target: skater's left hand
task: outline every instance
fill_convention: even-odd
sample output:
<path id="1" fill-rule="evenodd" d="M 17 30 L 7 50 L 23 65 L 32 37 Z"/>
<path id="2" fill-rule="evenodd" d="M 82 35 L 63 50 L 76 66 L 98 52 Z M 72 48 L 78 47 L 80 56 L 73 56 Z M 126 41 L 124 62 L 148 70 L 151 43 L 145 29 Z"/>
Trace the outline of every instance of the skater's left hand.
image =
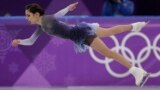
<path id="1" fill-rule="evenodd" d="M 76 2 L 74 3 L 69 5 L 68 7 L 69 11 L 74 11 L 72 10 L 76 9 L 76 8 L 78 4 L 78 2 Z"/>
<path id="2" fill-rule="evenodd" d="M 12 46 L 15 47 L 19 45 L 20 41 L 19 39 L 16 39 L 12 41 Z"/>

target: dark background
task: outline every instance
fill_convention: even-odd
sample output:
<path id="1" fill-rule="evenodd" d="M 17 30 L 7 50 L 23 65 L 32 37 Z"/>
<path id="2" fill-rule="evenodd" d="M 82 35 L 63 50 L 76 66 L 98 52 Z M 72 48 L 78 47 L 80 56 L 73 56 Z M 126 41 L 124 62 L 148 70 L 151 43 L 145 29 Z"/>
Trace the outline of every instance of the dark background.
<path id="1" fill-rule="evenodd" d="M 41 5 L 42 7 L 46 9 L 50 4 L 50 3 L 54 1 L 54 2 L 57 1 L 56 2 L 61 4 L 63 0 L 4 0 L 0 0 L 0 16 L 10 15 L 13 16 L 17 15 L 19 16 L 24 15 L 24 6 L 30 3 L 37 3 Z M 160 0 L 133 0 L 135 4 L 135 8 L 134 15 L 150 15 L 155 16 L 160 15 Z M 87 8 L 93 16 L 101 16 L 101 12 L 104 0 L 81 0 L 83 3 Z M 70 0 L 68 1 L 73 1 L 73 2 L 77 1 L 81 1 L 79 0 Z M 57 6 L 53 6 L 53 8 L 59 7 Z M 64 1 L 63 3 L 67 1 L 65 0 Z"/>

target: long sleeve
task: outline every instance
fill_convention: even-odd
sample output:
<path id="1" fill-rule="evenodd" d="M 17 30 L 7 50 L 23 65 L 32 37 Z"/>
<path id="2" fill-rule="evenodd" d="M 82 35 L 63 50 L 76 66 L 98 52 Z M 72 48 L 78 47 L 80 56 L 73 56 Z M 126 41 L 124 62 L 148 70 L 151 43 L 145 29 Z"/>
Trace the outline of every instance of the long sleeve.
<path id="1" fill-rule="evenodd" d="M 58 18 L 63 16 L 68 13 L 69 10 L 67 6 L 66 8 L 63 9 L 54 14 L 54 17 Z"/>
<path id="2" fill-rule="evenodd" d="M 42 32 L 43 31 L 39 28 L 36 29 L 36 30 L 29 38 L 25 39 L 20 39 L 20 43 L 18 44 L 23 45 L 29 46 L 34 44 L 34 43 L 40 35 Z"/>

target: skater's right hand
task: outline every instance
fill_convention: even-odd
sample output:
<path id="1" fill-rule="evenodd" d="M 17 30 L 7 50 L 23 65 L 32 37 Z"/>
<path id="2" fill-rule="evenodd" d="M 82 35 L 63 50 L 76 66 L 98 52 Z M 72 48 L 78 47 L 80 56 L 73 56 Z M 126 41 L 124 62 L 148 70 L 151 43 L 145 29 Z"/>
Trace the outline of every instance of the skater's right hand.
<path id="1" fill-rule="evenodd" d="M 20 42 L 20 40 L 18 39 L 16 39 L 12 41 L 12 46 L 14 47 L 18 46 L 18 45 Z"/>
<path id="2" fill-rule="evenodd" d="M 71 11 L 75 10 L 77 8 L 78 2 L 74 2 L 76 3 L 73 3 L 68 6 L 68 10 Z"/>

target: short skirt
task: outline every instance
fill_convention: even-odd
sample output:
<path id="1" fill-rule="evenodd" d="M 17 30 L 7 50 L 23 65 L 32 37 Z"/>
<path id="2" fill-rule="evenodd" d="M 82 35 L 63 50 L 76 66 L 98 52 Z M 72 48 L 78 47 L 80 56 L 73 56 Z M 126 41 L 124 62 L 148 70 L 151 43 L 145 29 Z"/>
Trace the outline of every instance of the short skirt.
<path id="1" fill-rule="evenodd" d="M 75 51 L 80 53 L 84 52 L 88 49 L 92 42 L 97 36 L 96 34 L 96 30 L 99 26 L 99 24 L 97 23 L 89 23 L 83 22 L 79 24 L 74 26 L 70 33 L 70 39 L 74 41 L 75 43 L 74 47 Z"/>

